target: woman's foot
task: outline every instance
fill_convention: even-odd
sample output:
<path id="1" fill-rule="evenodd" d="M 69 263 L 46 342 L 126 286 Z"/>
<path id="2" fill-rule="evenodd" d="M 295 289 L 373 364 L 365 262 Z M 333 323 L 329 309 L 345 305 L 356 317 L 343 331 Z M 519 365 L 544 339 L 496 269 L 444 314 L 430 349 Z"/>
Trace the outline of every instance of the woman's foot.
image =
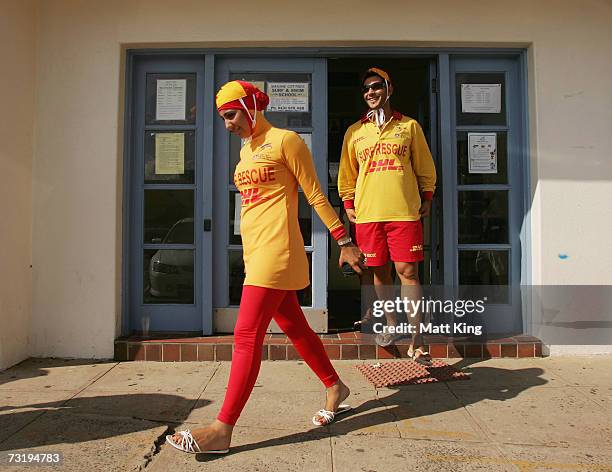
<path id="1" fill-rule="evenodd" d="M 229 448 L 231 441 L 233 426 L 223 423 L 216 419 L 213 423 L 205 427 L 191 430 L 191 434 L 196 443 L 200 451 L 216 451 L 225 450 Z M 181 435 L 178 432 L 171 437 L 175 443 L 180 443 L 181 439 Z"/>
<path id="2" fill-rule="evenodd" d="M 326 390 L 326 402 L 324 410 L 329 412 L 336 413 L 342 403 L 350 394 L 350 389 L 339 379 L 338 382 Z M 313 418 L 313 422 L 321 425 L 328 424 L 328 421 L 324 415 L 317 413 Z M 344 409 L 343 411 L 348 411 L 348 409 Z"/>

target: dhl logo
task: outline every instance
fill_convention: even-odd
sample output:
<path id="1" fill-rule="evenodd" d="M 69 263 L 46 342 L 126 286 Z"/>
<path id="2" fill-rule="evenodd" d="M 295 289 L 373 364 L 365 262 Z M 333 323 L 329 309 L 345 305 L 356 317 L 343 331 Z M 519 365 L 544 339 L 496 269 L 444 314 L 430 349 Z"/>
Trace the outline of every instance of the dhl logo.
<path id="1" fill-rule="evenodd" d="M 423 250 L 423 246 L 420 244 L 418 245 L 413 245 L 410 250 L 410 252 L 414 252 L 421 251 Z"/>
<path id="2" fill-rule="evenodd" d="M 390 171 L 403 170 L 403 166 L 400 164 L 395 165 L 396 159 L 386 159 L 372 160 L 368 168 L 367 172 L 369 173 L 383 171 Z"/>
<path id="3" fill-rule="evenodd" d="M 241 206 L 247 206 L 264 200 L 268 198 L 260 195 L 260 188 L 249 188 L 244 190 L 240 192 L 241 196 Z"/>

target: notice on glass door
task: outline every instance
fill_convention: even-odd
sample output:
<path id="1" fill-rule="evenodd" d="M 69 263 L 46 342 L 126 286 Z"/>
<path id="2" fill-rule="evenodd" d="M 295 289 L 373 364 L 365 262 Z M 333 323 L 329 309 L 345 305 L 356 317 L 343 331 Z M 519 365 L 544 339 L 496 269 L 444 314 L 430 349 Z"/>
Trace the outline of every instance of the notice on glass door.
<path id="1" fill-rule="evenodd" d="M 469 174 L 497 174 L 497 160 L 496 133 L 468 133 L 468 138 Z"/>
<path id="2" fill-rule="evenodd" d="M 269 82 L 267 85 L 267 91 L 270 101 L 267 111 L 272 112 L 309 112 L 309 83 L 303 83 Z"/>
<path id="3" fill-rule="evenodd" d="M 156 110 L 156 120 L 185 120 L 186 96 L 186 79 L 175 79 L 171 80 L 165 79 L 161 79 L 157 81 Z"/>
<path id="4" fill-rule="evenodd" d="M 159 175 L 180 175 L 185 173 L 185 158 L 184 145 L 185 137 L 184 133 L 157 133 L 155 136 L 155 173 Z"/>
<path id="5" fill-rule="evenodd" d="M 463 113 L 501 113 L 501 84 L 461 84 L 461 101 Z"/>

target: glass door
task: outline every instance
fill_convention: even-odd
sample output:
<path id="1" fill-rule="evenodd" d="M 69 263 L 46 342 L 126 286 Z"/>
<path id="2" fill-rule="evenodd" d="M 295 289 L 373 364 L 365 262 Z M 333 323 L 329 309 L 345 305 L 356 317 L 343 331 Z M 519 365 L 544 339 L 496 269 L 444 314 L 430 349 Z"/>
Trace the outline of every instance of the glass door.
<path id="1" fill-rule="evenodd" d="M 327 192 L 326 164 L 326 112 L 325 61 L 321 59 L 232 58 L 219 60 L 215 67 L 216 91 L 228 80 L 244 80 L 253 83 L 270 96 L 271 101 L 265 115 L 272 125 L 297 132 L 310 148 L 323 192 Z M 242 144 L 240 138 L 227 132 L 221 120 L 217 118 L 215 126 L 215 175 L 215 221 L 220 223 L 215 226 L 215 249 L 214 253 L 215 281 L 215 306 L 220 308 L 235 307 L 239 305 L 244 277 L 242 246 L 239 224 L 240 198 L 233 181 L 233 174 Z M 299 200 L 299 221 L 311 270 L 311 285 L 298 293 L 301 305 L 307 309 L 323 311 L 326 307 L 327 241 L 327 230 L 308 204 L 300 189 Z"/>
<path id="2" fill-rule="evenodd" d="M 450 65 L 451 144 L 453 159 L 443 165 L 450 166 L 449 180 L 444 184 L 456 211 L 445 214 L 445 244 L 451 251 L 451 256 L 447 262 L 446 283 L 470 288 L 484 297 L 489 308 L 486 328 L 489 333 L 522 333 L 520 288 L 521 280 L 521 231 L 524 215 L 522 203 L 524 197 L 522 115 L 523 97 L 521 93 L 518 58 L 451 58 Z"/>
<path id="3" fill-rule="evenodd" d="M 128 214 L 129 240 L 125 254 L 129 275 L 126 291 L 129 295 L 129 333 L 148 334 L 152 332 L 177 331 L 210 333 L 212 309 L 210 265 L 203 262 L 211 259 L 211 232 L 210 223 L 212 204 L 211 136 L 205 136 L 205 122 L 210 121 L 211 98 L 205 100 L 205 90 L 212 96 L 212 75 L 206 85 L 204 56 L 149 57 L 134 58 L 132 86 L 132 128 L 129 136 L 130 146 L 126 195 L 129 200 Z"/>

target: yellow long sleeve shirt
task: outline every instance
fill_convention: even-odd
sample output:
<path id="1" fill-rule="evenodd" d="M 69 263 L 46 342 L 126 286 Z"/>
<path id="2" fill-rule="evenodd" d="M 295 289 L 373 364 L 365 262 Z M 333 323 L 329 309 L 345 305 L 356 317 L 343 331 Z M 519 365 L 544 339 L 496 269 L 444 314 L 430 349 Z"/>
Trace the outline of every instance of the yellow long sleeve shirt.
<path id="1" fill-rule="evenodd" d="M 310 270 L 298 221 L 298 184 L 307 199 L 336 240 L 346 234 L 337 214 L 321 191 L 311 155 L 305 143 L 295 132 L 272 127 L 263 116 L 258 115 L 256 127 L 250 141 L 243 146 L 240 153 L 240 160 L 235 169 L 234 182 L 241 194 L 241 232 L 246 276 L 244 284 L 286 290 L 298 290 L 310 285 Z"/>
<path id="2" fill-rule="evenodd" d="M 345 134 L 339 168 L 338 181 L 338 190 L 346 208 L 355 208 L 357 223 L 389 221 L 416 221 L 420 219 L 419 212 L 422 199 L 431 199 L 435 190 L 436 172 L 432 156 L 421 128 L 417 121 L 394 111 L 392 118 L 381 129 L 365 117 L 348 128 Z"/>

